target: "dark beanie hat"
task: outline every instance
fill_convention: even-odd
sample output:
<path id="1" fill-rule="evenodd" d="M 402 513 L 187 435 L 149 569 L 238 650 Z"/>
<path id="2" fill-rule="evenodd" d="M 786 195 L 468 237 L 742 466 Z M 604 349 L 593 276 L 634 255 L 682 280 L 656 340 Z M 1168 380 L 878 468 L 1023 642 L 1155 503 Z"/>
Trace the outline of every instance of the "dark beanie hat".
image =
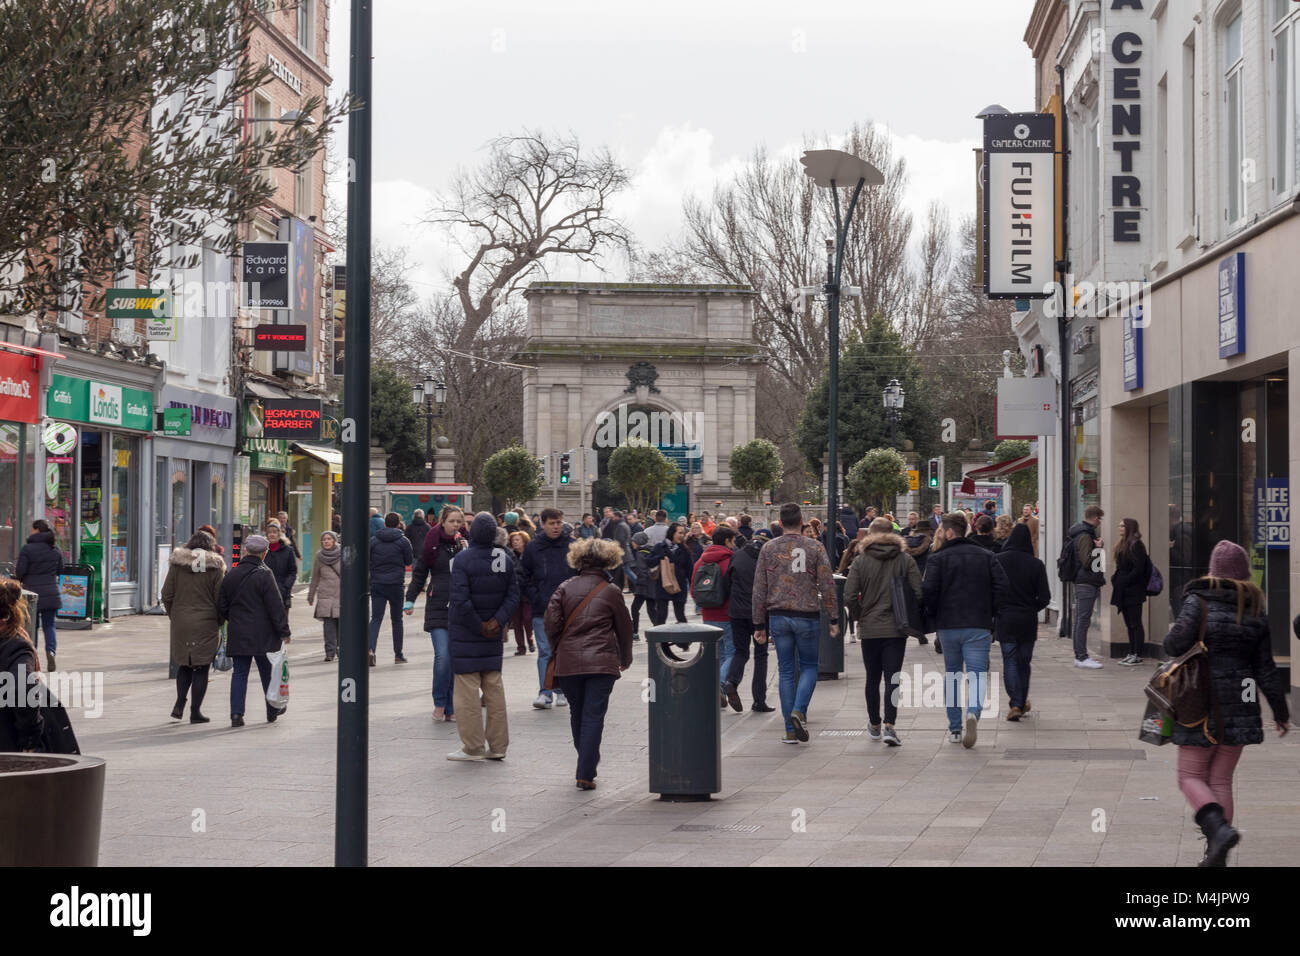
<path id="1" fill-rule="evenodd" d="M 1209 569 L 1209 576 L 1240 581 L 1250 580 L 1251 576 L 1249 556 L 1246 551 L 1234 542 L 1223 540 L 1216 545 L 1212 552 Z"/>

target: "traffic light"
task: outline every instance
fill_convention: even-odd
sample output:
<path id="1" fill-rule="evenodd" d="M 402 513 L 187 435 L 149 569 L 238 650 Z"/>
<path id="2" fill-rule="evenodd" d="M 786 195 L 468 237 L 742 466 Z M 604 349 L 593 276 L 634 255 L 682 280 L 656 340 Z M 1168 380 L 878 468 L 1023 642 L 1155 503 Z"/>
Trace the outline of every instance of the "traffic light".
<path id="1" fill-rule="evenodd" d="M 939 489 L 940 485 L 940 466 L 941 462 L 939 458 L 930 458 L 928 464 L 928 487 L 932 489 Z"/>
<path id="2" fill-rule="evenodd" d="M 560 484 L 568 484 L 570 481 L 571 456 L 569 452 L 565 452 L 560 455 Z"/>
<path id="3" fill-rule="evenodd" d="M 538 459 L 539 465 L 542 471 L 543 485 L 548 487 L 552 484 L 551 473 L 551 468 L 553 460 L 553 453 L 548 453 L 547 455 Z"/>

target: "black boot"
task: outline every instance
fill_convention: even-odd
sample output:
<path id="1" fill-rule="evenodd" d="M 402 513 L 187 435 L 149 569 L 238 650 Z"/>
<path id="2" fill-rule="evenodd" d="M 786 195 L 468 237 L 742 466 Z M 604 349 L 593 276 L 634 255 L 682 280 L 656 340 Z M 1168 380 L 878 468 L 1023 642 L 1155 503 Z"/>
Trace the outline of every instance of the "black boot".
<path id="1" fill-rule="evenodd" d="M 1204 867 L 1225 867 L 1229 850 L 1236 846 L 1240 840 L 1240 833 L 1226 821 L 1222 806 L 1216 803 L 1210 803 L 1202 807 L 1195 815 L 1195 819 L 1205 836 L 1207 842 L 1205 855 L 1199 866 Z"/>

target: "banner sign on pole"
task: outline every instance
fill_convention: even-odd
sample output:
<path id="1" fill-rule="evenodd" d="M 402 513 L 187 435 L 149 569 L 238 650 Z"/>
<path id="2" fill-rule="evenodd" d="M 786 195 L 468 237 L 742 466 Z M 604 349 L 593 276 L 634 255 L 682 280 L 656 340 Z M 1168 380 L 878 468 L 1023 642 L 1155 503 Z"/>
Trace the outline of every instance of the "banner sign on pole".
<path id="1" fill-rule="evenodd" d="M 248 242 L 243 245 L 241 275 L 244 291 L 243 306 L 250 308 L 283 309 L 292 308 L 290 294 L 290 244 L 286 242 Z"/>
<path id="2" fill-rule="evenodd" d="M 1055 117 L 1045 113 L 1017 113 L 988 116 L 984 121 L 984 264 L 983 277 L 985 294 L 991 298 L 1045 298 L 1051 296 L 1054 279 L 1055 207 Z"/>

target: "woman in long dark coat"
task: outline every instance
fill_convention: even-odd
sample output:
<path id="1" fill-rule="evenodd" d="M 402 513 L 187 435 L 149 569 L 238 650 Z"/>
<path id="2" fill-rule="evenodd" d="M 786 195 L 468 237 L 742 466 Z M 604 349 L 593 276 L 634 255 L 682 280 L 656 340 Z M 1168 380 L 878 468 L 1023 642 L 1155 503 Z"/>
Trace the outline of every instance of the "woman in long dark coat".
<path id="1" fill-rule="evenodd" d="M 663 540 L 652 549 L 648 562 L 651 572 L 657 568 L 661 559 L 668 558 L 674 568 L 676 582 L 679 588 L 677 593 L 671 594 L 663 587 L 662 574 L 654 577 L 655 586 L 651 620 L 656 626 L 666 623 L 669 603 L 673 605 L 676 622 L 686 623 L 685 604 L 690 587 L 694 559 L 686 538 L 686 526 L 675 522 L 670 524 Z"/>
<path id="2" fill-rule="evenodd" d="M 19 553 L 14 575 L 26 590 L 37 593 L 39 597 L 37 606 L 40 632 L 45 636 L 48 671 L 56 671 L 57 632 L 55 624 L 57 613 L 61 606 L 61 597 L 57 578 L 63 568 L 62 554 L 55 545 L 55 538 L 46 520 L 38 519 L 32 523 L 33 533 Z M 34 648 L 38 638 L 32 638 Z"/>
<path id="3" fill-rule="evenodd" d="M 215 541 L 207 532 L 197 531 L 184 547 L 173 549 L 162 591 L 162 602 L 169 616 L 171 655 L 177 666 L 177 695 L 171 718 L 182 719 L 187 696 L 192 688 L 191 723 L 206 723 L 210 720 L 200 712 L 206 691 L 210 667 L 220 644 L 220 626 L 218 605 L 221 583 L 225 575 L 225 562 L 215 551 Z"/>
<path id="4" fill-rule="evenodd" d="M 219 620 L 227 623 L 227 650 L 234 664 L 231 683 L 231 720 L 234 727 L 242 726 L 250 665 L 256 661 L 264 694 L 273 676 L 267 654 L 278 650 L 291 638 L 286 609 L 275 576 L 264 563 L 269 544 L 264 536 L 254 535 L 245 540 L 240 562 L 222 581 L 218 602 Z M 281 712 L 264 699 L 268 724 L 275 721 Z"/>
<path id="5" fill-rule="evenodd" d="M 1115 549 L 1116 568 L 1111 577 L 1112 591 L 1111 603 L 1122 616 L 1127 630 L 1131 652 L 1118 663 L 1127 666 L 1136 666 L 1142 664 L 1145 642 L 1145 633 L 1142 618 L 1143 606 L 1147 599 L 1146 588 L 1151 575 L 1151 561 L 1144 545 L 1137 520 L 1125 517 L 1121 523 L 1119 540 Z"/>

